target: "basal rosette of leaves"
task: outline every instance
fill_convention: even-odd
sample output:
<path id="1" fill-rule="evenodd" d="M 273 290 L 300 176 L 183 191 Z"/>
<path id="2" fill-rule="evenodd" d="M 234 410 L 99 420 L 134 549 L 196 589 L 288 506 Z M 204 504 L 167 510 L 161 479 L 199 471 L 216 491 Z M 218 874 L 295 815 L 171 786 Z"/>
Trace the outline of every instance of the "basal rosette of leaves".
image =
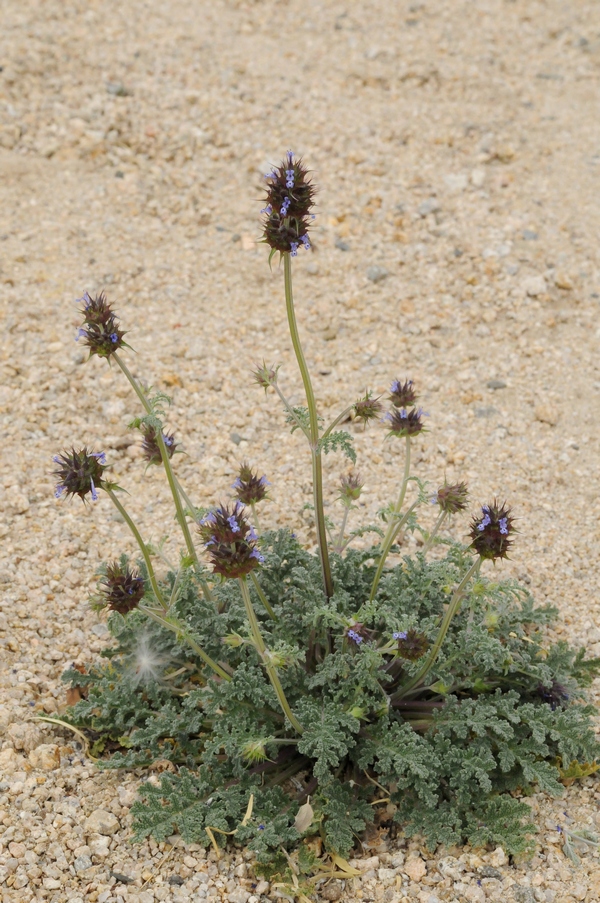
<path id="1" fill-rule="evenodd" d="M 465 482 L 445 483 L 436 490 L 411 472 L 412 449 L 426 440 L 431 427 L 412 380 L 394 378 L 387 397 L 357 386 L 355 399 L 327 424 L 319 408 L 296 322 L 292 283 L 292 259 L 310 250 L 315 188 L 301 159 L 290 152 L 267 176 L 262 238 L 283 269 L 286 316 L 307 404 L 291 404 L 276 364 L 255 366 L 253 381 L 282 404 L 286 424 L 299 442 L 306 442 L 312 470 L 313 555 L 290 530 L 273 533 L 260 527 L 271 492 L 286 492 L 244 461 L 232 486 L 233 502 L 200 508 L 176 471 L 180 442 L 166 424 L 169 397 L 147 386 L 129 370 L 120 321 L 105 295 L 81 297 L 79 331 L 94 355 L 122 372 L 141 408 L 129 426 L 140 431 L 147 480 L 165 479 L 173 499 L 181 553 L 174 567 L 145 538 L 121 499 L 122 487 L 107 478 L 107 454 L 74 445 L 54 457 L 57 503 L 79 498 L 92 507 L 107 496 L 137 541 L 139 561 L 126 556 L 102 566 L 94 608 L 107 611 L 112 643 L 103 651 L 104 665 L 66 671 L 64 678 L 82 697 L 65 717 L 90 740 L 90 751 L 102 767 L 133 769 L 168 762 L 159 784 L 143 783 L 133 810 L 136 836 L 164 839 L 178 830 L 186 841 L 217 845 L 230 839 L 253 848 L 264 863 L 297 849 L 298 870 L 306 876 L 315 864 L 303 839 L 320 836 L 331 855 L 346 856 L 371 823 L 425 835 L 429 844 L 500 844 L 512 854 L 527 851 L 536 828 L 521 797 L 535 788 L 558 794 L 561 780 L 594 773 L 600 755 L 584 690 L 600 670 L 600 661 L 547 638 L 556 610 L 535 606 L 528 591 L 516 583 L 497 579 L 503 560 L 515 553 L 515 517 L 507 501 L 489 500 L 471 517 L 468 546 L 450 542 L 445 527 L 467 509 L 468 489 Z M 355 525 L 364 480 L 353 470 L 336 477 L 340 516 L 333 515 L 330 460 L 341 453 L 354 465 L 353 431 L 378 424 L 386 441 L 400 447 L 398 496 L 383 503 L 378 524 Z M 398 561 L 398 544 L 409 531 L 421 535 L 419 551 Z"/>
<path id="2" fill-rule="evenodd" d="M 298 809 L 309 797 L 314 816 L 303 835 L 321 834 L 328 848 L 346 856 L 376 810 L 375 801 L 387 794 L 396 808 L 394 821 L 408 833 L 422 832 L 430 843 L 502 844 L 512 854 L 526 850 L 534 826 L 526 819 L 530 810 L 517 796 L 534 787 L 559 794 L 560 763 L 591 762 L 600 754 L 581 689 L 589 684 L 598 667 L 562 642 L 549 646 L 543 629 L 557 617 L 554 608 L 534 606 L 529 592 L 513 582 L 478 581 L 470 598 L 454 620 L 424 688 L 392 703 L 395 691 L 420 665 L 388 651 L 393 633 L 414 626 L 433 642 L 452 587 L 471 560 L 467 549 L 455 544 L 441 562 L 409 557 L 383 576 L 376 603 L 365 603 L 373 577 L 372 549 L 331 558 L 336 592 L 324 602 L 319 560 L 305 551 L 288 531 L 264 535 L 261 584 L 276 616 L 258 615 L 267 646 L 285 662 L 279 673 L 289 703 L 306 727 L 301 737 L 296 736 L 277 705 L 277 697 L 250 644 L 245 612 L 235 581 L 215 587 L 213 603 L 206 600 L 190 575 L 182 583 L 176 614 L 201 639 L 208 654 L 232 670 L 232 681 L 219 680 L 169 631 L 149 623 L 140 613 L 110 615 L 109 625 L 116 642 L 103 652 L 108 664 L 84 674 L 68 670 L 64 679 L 88 695 L 70 711 L 71 724 L 88 731 L 105 768 L 136 768 L 167 759 L 177 771 L 163 774 L 160 786 L 144 783 L 133 810 L 137 837 L 152 835 L 160 841 L 178 830 L 186 841 L 208 844 L 235 831 L 235 839 L 267 858 L 282 845 L 292 849 L 302 838 L 294 826 Z M 358 644 L 348 639 L 343 624 L 360 622 L 367 639 Z M 252 795 L 252 816 L 242 825 Z M 174 573 L 163 589 L 173 589 Z"/>

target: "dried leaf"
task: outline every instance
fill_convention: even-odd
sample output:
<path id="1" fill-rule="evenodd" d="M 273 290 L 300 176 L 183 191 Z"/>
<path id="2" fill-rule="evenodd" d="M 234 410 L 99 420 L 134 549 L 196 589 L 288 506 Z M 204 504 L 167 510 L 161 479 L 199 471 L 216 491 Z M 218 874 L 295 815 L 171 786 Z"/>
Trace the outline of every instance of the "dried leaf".
<path id="1" fill-rule="evenodd" d="M 295 818 L 294 827 L 300 834 L 304 833 L 311 825 L 314 817 L 314 811 L 310 803 L 310 797 L 305 804 L 300 807 Z"/>

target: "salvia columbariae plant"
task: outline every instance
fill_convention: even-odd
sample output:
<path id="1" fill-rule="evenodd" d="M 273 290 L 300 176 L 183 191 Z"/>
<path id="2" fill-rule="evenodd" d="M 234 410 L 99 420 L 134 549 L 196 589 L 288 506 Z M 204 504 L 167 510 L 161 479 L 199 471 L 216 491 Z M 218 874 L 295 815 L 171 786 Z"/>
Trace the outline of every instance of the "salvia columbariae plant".
<path id="1" fill-rule="evenodd" d="M 103 453 L 75 447 L 56 456 L 56 496 L 78 496 L 85 502 L 107 495 L 131 530 L 140 551 L 135 563 L 124 557 L 101 568 L 96 607 L 110 611 L 108 624 L 115 641 L 103 654 L 111 663 L 67 672 L 65 680 L 82 688 L 83 699 L 70 711 L 70 723 L 94 737 L 93 753 L 108 767 L 142 767 L 167 758 L 176 770 L 163 775 L 160 785 L 144 784 L 133 810 L 138 838 L 151 834 L 161 841 L 178 829 L 186 840 L 215 845 L 229 837 L 256 850 L 259 858 L 284 874 L 293 855 L 306 874 L 316 863 L 304 840 L 318 835 L 339 866 L 369 823 L 400 825 L 406 834 L 423 833 L 430 844 L 501 844 L 512 854 L 528 850 L 534 829 L 518 796 L 535 786 L 556 794 L 562 776 L 592 774 L 599 751 L 583 692 L 600 666 L 564 643 L 550 644 L 543 629 L 557 616 L 554 608 L 535 607 L 528 591 L 513 581 L 484 576 L 488 561 L 496 565 L 511 552 L 515 531 L 511 508 L 494 500 L 482 505 L 469 526 L 469 544 L 451 541 L 445 528 L 468 508 L 467 484 L 444 481 L 436 491 L 411 473 L 411 447 L 428 439 L 414 381 L 394 377 L 386 399 L 366 388 L 327 425 L 319 412 L 296 321 L 292 282 L 293 257 L 310 246 L 315 190 L 302 161 L 291 152 L 267 176 L 262 239 L 282 265 L 286 314 L 307 403 L 295 406 L 286 396 L 277 365 L 258 364 L 252 374 L 257 385 L 280 400 L 288 427 L 307 445 L 311 463 L 316 553 L 305 549 L 291 530 L 267 531 L 259 520 L 268 509 L 270 482 L 250 462 L 242 461 L 228 501 L 193 500 L 174 471 L 176 443 L 165 422 L 169 398 L 143 387 L 124 362 L 124 333 L 105 295 L 82 297 L 79 335 L 94 353 L 121 369 L 143 409 L 130 425 L 141 432 L 144 461 L 162 468 L 171 492 L 182 543 L 180 562 L 165 569 L 161 553 L 147 542 L 121 500 L 120 487 L 105 478 L 110 464 Z M 383 506 L 379 524 L 356 524 L 364 482 L 354 469 L 346 472 L 336 486 L 342 513 L 337 523 L 325 515 L 323 459 L 337 452 L 356 462 L 351 430 L 374 424 L 398 450 L 400 479 L 396 497 Z M 416 554 L 397 557 L 408 532 L 419 538 Z M 436 505 L 436 522 L 427 529 L 417 517 Z"/>

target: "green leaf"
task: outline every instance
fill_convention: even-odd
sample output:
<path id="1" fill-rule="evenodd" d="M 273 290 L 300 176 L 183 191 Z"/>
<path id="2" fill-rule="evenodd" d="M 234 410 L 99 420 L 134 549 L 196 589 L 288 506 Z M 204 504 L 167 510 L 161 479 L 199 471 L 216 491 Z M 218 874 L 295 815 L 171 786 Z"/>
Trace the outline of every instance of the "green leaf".
<path id="1" fill-rule="evenodd" d="M 353 438 L 347 431 L 338 431 L 330 434 L 319 441 L 317 451 L 327 454 L 332 451 L 341 451 L 355 464 L 357 459 L 356 453 L 353 447 Z"/>

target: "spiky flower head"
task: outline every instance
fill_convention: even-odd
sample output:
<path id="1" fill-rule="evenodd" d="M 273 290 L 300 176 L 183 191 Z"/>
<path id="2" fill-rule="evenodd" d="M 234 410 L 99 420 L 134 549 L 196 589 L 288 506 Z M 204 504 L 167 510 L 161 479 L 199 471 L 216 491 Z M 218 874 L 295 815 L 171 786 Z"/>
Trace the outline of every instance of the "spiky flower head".
<path id="1" fill-rule="evenodd" d="M 388 413 L 384 416 L 384 422 L 389 423 L 389 431 L 388 436 L 404 437 L 417 435 L 424 430 L 424 425 L 422 419 L 426 415 L 421 408 L 413 408 L 410 410 L 403 408 L 398 408 Z"/>
<path id="2" fill-rule="evenodd" d="M 340 483 L 340 500 L 344 506 L 350 508 L 353 502 L 359 499 L 364 484 L 358 474 L 349 474 L 342 477 Z"/>
<path id="3" fill-rule="evenodd" d="M 278 371 L 281 365 L 268 367 L 264 361 L 261 367 L 257 365 L 255 370 L 252 371 L 252 375 L 256 383 L 267 391 L 269 387 L 276 385 Z"/>
<path id="4" fill-rule="evenodd" d="M 383 405 L 380 401 L 380 397 L 373 397 L 372 392 L 367 390 L 364 396 L 355 402 L 352 409 L 353 415 L 353 419 L 362 421 L 366 427 L 369 421 L 379 418 L 383 410 Z"/>
<path id="5" fill-rule="evenodd" d="M 156 428 L 148 424 L 144 424 L 142 428 L 143 437 L 142 448 L 143 455 L 148 464 L 152 464 L 161 465 L 162 459 L 158 439 L 158 432 Z M 178 443 L 175 441 L 173 432 L 163 431 L 162 436 L 163 440 L 169 459 L 174 455 Z"/>
<path id="6" fill-rule="evenodd" d="M 470 532 L 471 546 L 482 559 L 494 560 L 508 557 L 507 553 L 512 543 L 511 534 L 514 530 L 510 511 L 505 502 L 502 506 L 495 499 L 492 504 L 482 506 L 482 512 L 481 516 L 473 518 Z"/>
<path id="7" fill-rule="evenodd" d="M 102 608 L 107 607 L 124 615 L 136 608 L 143 597 L 145 588 L 144 581 L 137 570 L 130 568 L 128 563 L 113 562 L 106 565 L 104 577 L 99 581 L 98 587 L 101 594 L 98 606 Z"/>
<path id="8" fill-rule="evenodd" d="M 537 688 L 537 695 L 554 710 L 569 700 L 569 693 L 566 687 L 555 680 L 553 680 L 550 686 L 546 686 L 540 683 Z"/>
<path id="9" fill-rule="evenodd" d="M 466 504 L 468 496 L 468 490 L 465 482 L 450 484 L 445 482 L 438 490 L 432 501 L 440 506 L 441 511 L 447 514 L 455 514 L 466 508 Z"/>
<path id="10" fill-rule="evenodd" d="M 411 661 L 415 661 L 421 658 L 425 653 L 429 646 L 429 642 L 426 636 L 414 628 L 411 628 L 407 631 L 398 632 L 393 634 L 393 638 L 397 640 L 398 644 L 398 655 L 402 658 Z"/>
<path id="11" fill-rule="evenodd" d="M 76 342 L 82 337 L 90 352 L 90 357 L 94 354 L 108 358 L 116 351 L 123 346 L 128 347 L 123 340 L 125 333 L 119 326 L 119 319 L 109 305 L 103 292 L 93 299 L 87 292 L 76 302 L 84 305 L 81 311 L 84 318 L 84 323 L 78 330 L 76 334 Z"/>
<path id="12" fill-rule="evenodd" d="M 414 385 L 412 380 L 408 380 L 403 383 L 400 380 L 396 379 L 391 383 L 389 400 L 398 408 L 407 408 L 415 405 L 418 397 L 414 390 Z"/>
<path id="13" fill-rule="evenodd" d="M 107 466 L 104 452 L 98 453 L 89 452 L 85 446 L 78 451 L 73 448 L 70 453 L 66 451 L 53 457 L 53 461 L 58 465 L 58 469 L 53 472 L 58 481 L 55 491 L 55 497 L 60 499 L 63 495 L 70 496 L 78 495 L 84 502 L 87 495 L 91 495 L 92 500 L 96 501 L 98 497 L 97 489 L 104 486 L 103 473 Z"/>
<path id="14" fill-rule="evenodd" d="M 238 476 L 232 486 L 236 491 L 236 498 L 245 505 L 255 504 L 267 498 L 267 488 L 270 484 L 265 475 L 258 477 L 258 473 L 253 473 L 248 463 L 245 462 L 241 464 Z"/>
<path id="15" fill-rule="evenodd" d="M 263 563 L 264 559 L 257 546 L 258 537 L 256 531 L 247 521 L 243 504 L 237 501 L 230 507 L 221 505 L 208 512 L 199 523 L 199 531 L 209 555 L 213 572 L 228 578 L 234 578 L 244 576 Z"/>
<path id="16" fill-rule="evenodd" d="M 300 159 L 296 159 L 292 151 L 288 151 L 283 162 L 265 176 L 267 191 L 264 207 L 261 212 L 265 218 L 263 222 L 263 241 L 269 245 L 273 252 L 288 253 L 295 257 L 301 243 L 307 250 L 311 248 L 308 233 L 313 215 L 315 187 L 307 177 L 308 171 Z"/>

